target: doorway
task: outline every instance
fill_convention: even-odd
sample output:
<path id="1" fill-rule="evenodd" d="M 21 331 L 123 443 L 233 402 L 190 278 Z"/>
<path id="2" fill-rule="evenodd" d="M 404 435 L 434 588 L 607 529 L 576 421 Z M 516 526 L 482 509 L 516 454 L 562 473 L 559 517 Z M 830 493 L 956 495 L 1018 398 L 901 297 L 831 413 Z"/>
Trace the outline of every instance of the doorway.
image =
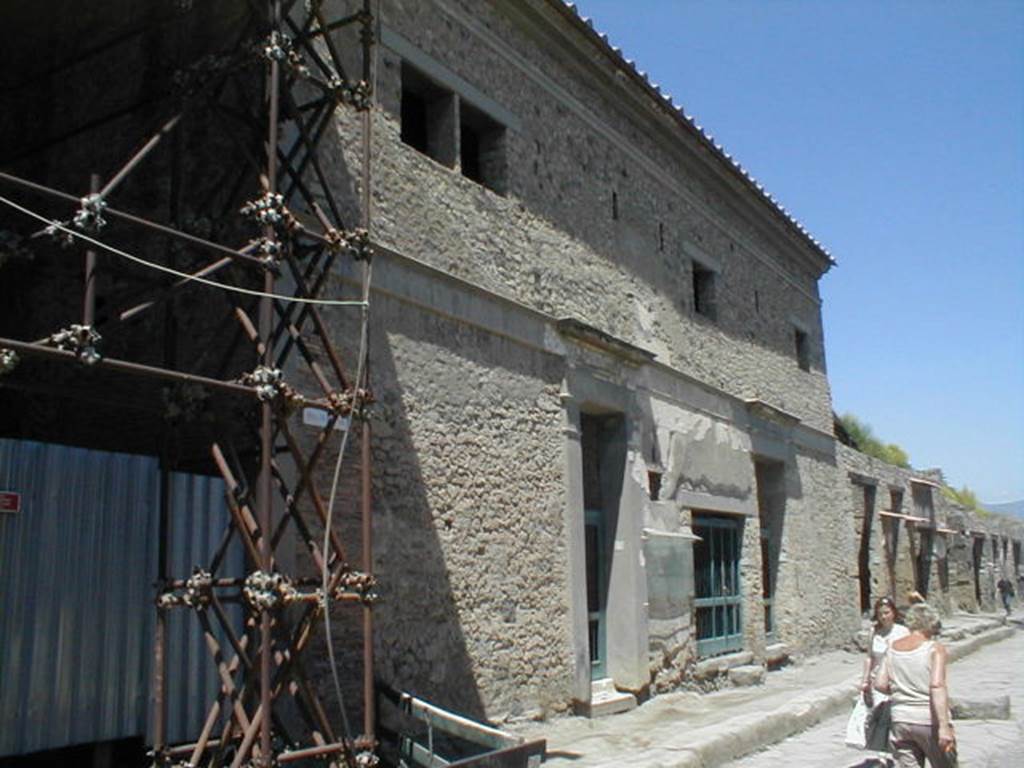
<path id="1" fill-rule="evenodd" d="M 774 598 L 777 586 L 786 499 L 785 478 L 785 463 L 756 459 L 755 464 L 760 531 L 762 574 L 762 598 L 765 636 L 770 640 L 775 640 L 776 625 L 774 607 Z"/>
<path id="2" fill-rule="evenodd" d="M 608 676 L 607 651 L 607 610 L 610 580 L 612 571 L 615 535 L 625 462 L 625 427 L 623 415 L 619 413 L 601 414 L 581 413 L 581 455 L 583 467 L 586 586 L 589 654 L 592 680 L 602 679 Z"/>

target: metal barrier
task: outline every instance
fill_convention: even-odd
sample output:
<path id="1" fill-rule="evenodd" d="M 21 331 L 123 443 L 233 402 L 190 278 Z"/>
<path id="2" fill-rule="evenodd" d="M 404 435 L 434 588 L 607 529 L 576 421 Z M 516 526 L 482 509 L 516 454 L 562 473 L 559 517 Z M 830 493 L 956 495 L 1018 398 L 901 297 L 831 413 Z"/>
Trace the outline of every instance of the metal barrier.
<path id="1" fill-rule="evenodd" d="M 393 736 L 400 756 L 400 765 L 430 768 L 535 768 L 545 760 L 546 740 L 527 741 L 521 737 L 446 710 L 405 692 L 400 692 L 378 682 L 377 689 L 378 701 L 390 701 L 403 715 L 426 724 L 426 744 L 419 743 L 410 736 L 390 731 L 382 726 L 380 734 Z M 447 758 L 438 753 L 438 746 L 435 742 L 436 731 L 485 750 L 471 756 Z"/>

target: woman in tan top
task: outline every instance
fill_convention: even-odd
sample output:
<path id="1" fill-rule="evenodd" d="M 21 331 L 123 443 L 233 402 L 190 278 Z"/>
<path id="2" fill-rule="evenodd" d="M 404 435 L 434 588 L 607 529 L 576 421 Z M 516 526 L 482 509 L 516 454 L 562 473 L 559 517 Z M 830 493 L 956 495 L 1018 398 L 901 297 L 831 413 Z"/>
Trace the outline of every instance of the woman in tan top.
<path id="1" fill-rule="evenodd" d="M 945 647 L 933 638 L 941 627 L 938 614 L 925 602 L 913 606 L 906 612 L 906 622 L 911 634 L 892 642 L 875 684 L 876 689 L 891 694 L 891 719 L 890 744 L 898 768 L 922 768 L 926 757 L 931 768 L 948 768 L 953 764 L 952 755 L 955 744 L 950 718 L 946 680 L 947 653 Z"/>

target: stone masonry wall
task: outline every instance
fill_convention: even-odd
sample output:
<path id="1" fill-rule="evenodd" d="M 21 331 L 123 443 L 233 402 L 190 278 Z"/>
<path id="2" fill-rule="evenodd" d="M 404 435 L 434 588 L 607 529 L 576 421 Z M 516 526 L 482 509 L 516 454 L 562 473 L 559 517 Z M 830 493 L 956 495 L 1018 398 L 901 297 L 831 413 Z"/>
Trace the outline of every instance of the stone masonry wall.
<path id="1" fill-rule="evenodd" d="M 870 542 L 871 600 L 890 593 L 900 603 L 905 603 L 909 592 L 916 588 L 915 561 L 927 540 L 920 529 L 901 520 L 893 568 L 895 581 L 890 578 L 887 551 L 879 511 L 892 511 L 915 515 L 911 480 L 922 480 L 936 483 L 931 492 L 935 526 L 957 533 L 934 533 L 928 578 L 928 601 L 944 612 L 959 610 L 996 610 L 995 584 L 999 573 L 1013 571 L 1011 561 L 1008 568 L 1002 553 L 1002 541 L 1007 540 L 1007 553 L 1011 551 L 1012 541 L 1021 539 L 1023 527 L 1015 521 L 995 515 L 980 516 L 961 507 L 946 497 L 939 486 L 944 482 L 941 472 L 899 468 L 868 456 L 846 446 L 838 445 L 840 464 L 845 471 L 850 495 L 850 508 L 856 515 L 861 513 L 863 482 L 877 482 L 875 510 Z M 898 489 L 902 494 L 902 509 L 891 510 L 890 489 Z M 856 558 L 850 561 L 851 577 L 857 578 Z M 850 475 L 860 479 L 854 483 Z"/>
<path id="2" fill-rule="evenodd" d="M 558 397 L 562 375 L 560 359 L 381 296 L 375 296 L 372 311 L 371 362 L 374 388 L 381 400 L 373 407 L 374 557 L 382 599 L 375 610 L 376 672 L 385 682 L 465 714 L 499 720 L 564 708 L 571 702 L 567 574 L 562 410 Z M 336 320 L 332 326 L 341 340 L 354 338 L 352 323 Z M 325 465 L 318 480 L 322 488 L 329 487 L 331 467 Z"/>
<path id="3" fill-rule="evenodd" d="M 787 495 L 775 605 L 776 637 L 799 652 L 809 654 L 844 645 L 859 626 L 856 585 L 848 576 L 848 565 L 856 556 L 856 542 L 851 533 L 849 519 L 845 514 L 845 494 L 834 458 L 798 450 L 793 466 L 786 473 Z"/>
<path id="4" fill-rule="evenodd" d="M 522 125 L 507 132 L 508 192 L 502 197 L 399 141 L 400 59 L 382 47 L 379 88 L 385 111 L 375 122 L 375 236 L 404 253 L 555 316 L 573 315 L 609 333 L 657 353 L 660 359 L 736 396 L 763 399 L 826 432 L 831 428 L 830 398 L 825 370 L 816 273 L 797 254 L 803 247 L 756 223 L 742 191 L 732 188 L 678 148 L 690 141 L 649 104 L 627 111 L 618 91 L 558 52 L 551 41 L 537 41 L 532 30 L 486 3 L 473 4 L 384 2 L 384 22 L 445 67 L 515 114 Z M 717 318 L 714 322 L 694 313 L 691 255 L 716 266 Z M 358 168 L 358 124 L 343 117 L 339 126 L 343 168 Z M 795 361 L 792 318 L 808 329 L 812 370 L 803 372 Z M 352 172 L 339 172 L 338 186 L 356 188 Z M 613 217 L 612 193 L 619 209 Z M 543 23 L 565 24 L 554 17 Z"/>

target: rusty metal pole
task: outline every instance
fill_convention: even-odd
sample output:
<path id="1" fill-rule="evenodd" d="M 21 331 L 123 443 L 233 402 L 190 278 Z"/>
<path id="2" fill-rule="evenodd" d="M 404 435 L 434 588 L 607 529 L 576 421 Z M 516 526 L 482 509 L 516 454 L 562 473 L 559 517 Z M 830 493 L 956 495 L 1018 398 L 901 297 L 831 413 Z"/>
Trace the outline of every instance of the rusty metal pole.
<path id="1" fill-rule="evenodd" d="M 97 254 L 95 250 L 90 247 L 86 251 L 85 258 L 83 316 L 82 324 L 87 327 L 93 327 L 95 319 L 96 287 L 95 283 Z M 100 188 L 100 175 L 93 173 L 90 179 L 90 194 L 97 194 Z"/>
<path id="2" fill-rule="evenodd" d="M 373 105 L 377 98 L 376 69 L 373 65 L 374 27 L 378 22 L 373 13 L 372 0 L 361 0 L 365 23 L 362 27 L 362 80 L 371 87 L 370 102 L 362 115 L 362 226 L 369 236 L 373 215 L 371 208 L 373 204 L 372 171 L 371 163 L 373 150 Z M 362 719 L 362 727 L 372 744 L 375 740 L 377 705 L 374 683 L 374 613 L 372 603 L 362 606 L 362 693 L 364 697 Z M 373 474 L 371 464 L 371 433 L 369 416 L 365 413 L 362 419 L 362 569 L 372 577 L 374 569 L 373 512 Z M 362 267 L 362 299 L 364 306 L 367 339 L 365 357 L 362 361 L 362 382 L 355 382 L 359 386 L 370 391 L 370 319 L 369 314 L 371 266 L 368 260 Z"/>
<path id="3" fill-rule="evenodd" d="M 152 679 L 153 715 L 153 749 L 157 762 L 167 746 L 166 719 L 167 692 L 166 685 L 166 647 L 168 612 L 163 606 L 158 605 L 155 630 Z M 169 573 L 170 489 L 170 480 L 165 448 L 161 457 L 158 547 L 158 591 L 165 588 Z"/>
<path id="4" fill-rule="evenodd" d="M 361 506 L 362 528 L 363 569 L 369 577 L 373 574 L 371 433 L 369 419 L 364 407 L 361 441 L 361 475 L 362 491 Z M 376 709 L 374 679 L 373 612 L 372 604 L 364 604 L 363 611 L 364 735 L 373 743 L 375 732 L 375 719 Z M 369 235 L 372 217 L 371 211 L 372 199 L 371 178 L 372 128 L 373 120 L 372 107 L 377 95 L 371 91 L 370 101 L 362 116 L 362 194 L 362 226 Z M 364 19 L 362 33 L 363 73 L 364 81 L 372 87 L 373 79 L 371 47 L 374 43 L 373 25 L 376 21 L 372 14 L 371 0 L 364 0 L 363 7 Z M 363 381 L 355 384 L 369 392 L 369 329 L 364 325 L 366 336 L 365 358 L 362 362 Z M 370 264 L 368 260 L 363 266 L 363 312 L 368 314 Z M 364 315 L 364 324 L 370 319 Z"/>
<path id="5" fill-rule="evenodd" d="M 167 628 L 167 610 L 158 606 L 154 642 L 153 669 L 153 747 L 154 755 L 158 758 L 163 753 L 166 747 L 166 668 L 165 651 Z"/>
<path id="6" fill-rule="evenodd" d="M 362 460 L 361 464 L 362 476 L 362 498 L 361 502 L 362 522 L 363 570 L 368 576 L 372 576 L 373 568 L 372 535 L 371 452 L 370 447 L 371 431 L 368 417 L 362 419 Z M 371 605 L 365 603 L 363 607 L 364 675 L 364 733 L 370 739 L 374 739 L 375 729 L 374 660 L 373 633 L 373 611 Z"/>
<path id="7" fill-rule="evenodd" d="M 269 402 L 263 402 L 261 406 L 260 431 L 261 463 L 257 486 L 258 501 L 260 570 L 269 574 L 272 568 L 271 534 L 272 528 L 273 481 L 272 468 L 273 412 Z M 265 611 L 261 614 L 260 687 L 260 705 L 263 715 L 260 725 L 260 759 L 265 766 L 272 765 L 272 720 L 270 713 L 272 702 L 272 625 L 270 613 Z M 267 193 L 274 194 L 277 188 L 277 158 L 279 103 L 279 61 L 271 56 L 267 84 L 267 95 L 269 102 L 269 113 L 266 150 L 267 162 Z M 263 345 L 262 366 L 273 367 L 272 341 L 273 323 L 273 311 L 272 300 L 265 296 L 260 300 L 259 319 L 259 332 Z M 270 15 L 272 33 L 277 33 L 281 24 L 280 0 L 271 0 Z M 270 295 L 274 292 L 275 282 L 273 270 L 267 268 L 264 275 L 264 292 Z M 268 225 L 264 233 L 268 239 L 277 239 L 273 227 Z"/>

